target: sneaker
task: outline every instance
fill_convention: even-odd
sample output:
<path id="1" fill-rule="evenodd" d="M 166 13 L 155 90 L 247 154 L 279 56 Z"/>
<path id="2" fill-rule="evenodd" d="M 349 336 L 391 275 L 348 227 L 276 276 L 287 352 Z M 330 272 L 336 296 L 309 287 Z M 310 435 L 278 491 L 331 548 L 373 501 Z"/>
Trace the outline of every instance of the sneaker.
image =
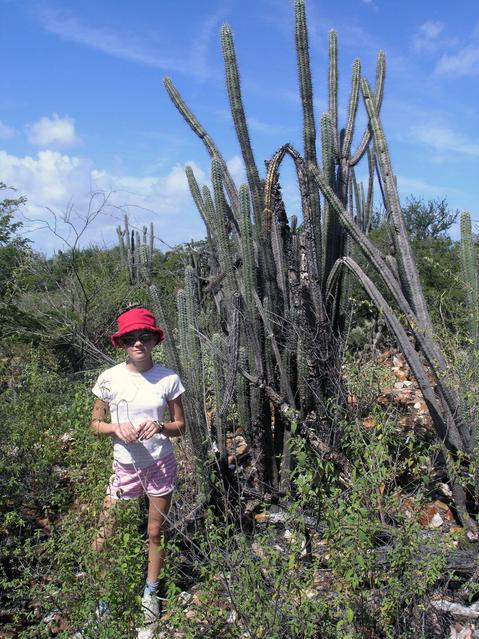
<path id="1" fill-rule="evenodd" d="M 144 617 L 144 624 L 150 624 L 154 623 L 159 619 L 160 611 L 160 602 L 159 597 L 155 594 L 148 594 L 143 596 L 141 604 Z"/>

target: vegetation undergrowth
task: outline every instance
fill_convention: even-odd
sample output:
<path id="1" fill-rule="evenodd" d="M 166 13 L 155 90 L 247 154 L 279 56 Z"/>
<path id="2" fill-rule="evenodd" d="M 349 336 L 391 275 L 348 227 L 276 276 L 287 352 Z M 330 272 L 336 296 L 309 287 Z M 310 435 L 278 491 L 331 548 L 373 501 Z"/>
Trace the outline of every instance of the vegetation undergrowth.
<path id="1" fill-rule="evenodd" d="M 283 506 L 279 524 L 264 510 L 239 524 L 237 518 L 210 511 L 199 527 L 171 538 L 164 583 L 168 601 L 165 623 L 179 637 L 274 637 L 413 637 L 427 611 L 427 596 L 445 577 L 445 558 L 452 545 L 447 535 L 426 534 L 419 521 L 422 505 L 428 500 L 432 482 L 428 471 L 436 453 L 434 445 L 401 428 L 394 410 L 380 406 L 372 395 L 380 393 L 388 377 L 383 367 L 369 363 L 368 374 L 349 363 L 348 382 L 375 424 L 367 429 L 358 410 L 343 415 L 340 425 L 343 449 L 351 463 L 350 478 L 342 478 L 335 465 L 311 451 L 300 437 L 292 437 L 296 464 L 293 474 L 294 500 Z M 110 465 L 110 442 L 90 436 L 88 427 L 91 375 L 65 378 L 46 354 L 31 350 L 28 362 L 14 371 L 3 365 L 1 486 L 2 536 L 2 622 L 6 633 L 22 638 L 49 636 L 70 637 L 75 629 L 86 628 L 92 637 L 136 637 L 140 595 L 145 572 L 144 507 L 132 504 L 118 509 L 113 533 L 101 560 L 90 549 Z M 95 607 L 100 599 L 108 599 L 113 613 L 99 625 L 95 620 Z"/>

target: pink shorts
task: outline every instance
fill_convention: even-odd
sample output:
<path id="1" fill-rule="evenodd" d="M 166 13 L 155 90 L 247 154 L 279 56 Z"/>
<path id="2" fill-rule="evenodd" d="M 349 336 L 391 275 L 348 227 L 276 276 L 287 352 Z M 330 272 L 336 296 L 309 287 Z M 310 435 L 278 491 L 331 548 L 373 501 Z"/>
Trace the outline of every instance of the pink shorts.
<path id="1" fill-rule="evenodd" d="M 114 473 L 111 475 L 107 489 L 107 495 L 114 499 L 131 499 L 137 497 L 142 494 L 146 494 L 150 496 L 161 496 L 166 495 L 173 491 L 177 473 L 177 463 L 173 452 L 162 458 L 158 459 L 155 463 L 143 468 L 137 468 L 132 464 L 121 464 L 115 461 L 113 467 Z"/>

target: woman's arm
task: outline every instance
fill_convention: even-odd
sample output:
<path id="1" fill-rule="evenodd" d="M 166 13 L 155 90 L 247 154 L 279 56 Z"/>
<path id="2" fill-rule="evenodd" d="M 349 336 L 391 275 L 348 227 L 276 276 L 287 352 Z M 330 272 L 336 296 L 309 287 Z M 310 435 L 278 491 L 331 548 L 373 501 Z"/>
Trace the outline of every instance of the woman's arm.
<path id="1" fill-rule="evenodd" d="M 182 404 L 181 395 L 175 399 L 168 402 L 168 405 L 171 421 L 163 424 L 163 428 L 162 433 L 168 437 L 178 437 L 184 435 L 185 425 L 184 411 Z"/>
<path id="2" fill-rule="evenodd" d="M 97 435 L 103 434 L 108 435 L 116 435 L 122 440 L 127 443 L 128 443 L 138 440 L 138 432 L 131 423 L 127 422 L 123 423 L 113 423 L 107 421 L 110 417 L 109 405 L 104 401 L 100 399 L 96 399 L 93 407 L 90 428 L 93 433 Z"/>
<path id="3" fill-rule="evenodd" d="M 108 421 L 110 416 L 108 403 L 100 399 L 96 399 L 93 406 L 90 427 L 91 431 L 95 434 L 105 434 L 110 435 L 114 433 L 113 425 Z"/>

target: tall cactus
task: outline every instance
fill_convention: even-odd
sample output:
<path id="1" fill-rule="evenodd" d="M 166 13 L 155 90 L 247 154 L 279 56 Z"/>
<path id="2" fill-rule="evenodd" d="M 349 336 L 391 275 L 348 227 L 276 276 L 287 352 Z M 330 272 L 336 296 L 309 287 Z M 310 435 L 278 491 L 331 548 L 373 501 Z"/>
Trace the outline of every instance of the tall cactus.
<path id="1" fill-rule="evenodd" d="M 305 5 L 305 0 L 295 0 L 295 42 L 296 46 L 300 96 L 303 110 L 303 139 L 306 164 L 317 163 L 316 140 L 316 128 L 314 114 L 312 79 L 310 65 L 308 35 Z M 317 257 L 320 258 L 322 252 L 321 241 L 321 216 L 319 192 L 310 185 L 311 215 L 312 215 Z"/>
<path id="2" fill-rule="evenodd" d="M 254 215 L 256 224 L 261 225 L 262 208 L 263 208 L 262 188 L 251 145 L 241 93 L 241 88 L 232 33 L 229 25 L 223 25 L 221 32 L 221 36 L 225 66 L 226 76 L 226 82 L 232 115 L 243 158 L 245 164 L 248 182 L 252 197 Z"/>
<path id="3" fill-rule="evenodd" d="M 191 444 L 192 455 L 200 474 L 204 476 L 208 447 L 208 428 L 205 415 L 205 400 L 203 352 L 197 331 L 199 310 L 196 291 L 195 274 L 191 266 L 185 268 L 185 287 L 177 292 L 178 330 L 179 334 L 178 345 L 179 365 L 178 369 L 187 390 L 185 394 L 187 434 Z M 202 483 L 206 485 L 206 481 Z"/>
<path id="4" fill-rule="evenodd" d="M 215 331 L 230 339 L 240 310 L 240 367 L 243 377 L 236 390 L 238 413 L 251 422 L 244 427 L 251 439 L 261 485 L 272 484 L 273 489 L 284 488 L 288 470 L 288 420 L 301 416 L 310 428 L 337 441 L 337 433 L 326 433 L 335 426 L 330 414 L 331 399 L 341 394 L 341 330 L 347 320 L 349 275 L 356 277 L 386 315 L 389 326 L 403 350 L 423 392 L 442 449 L 458 511 L 465 524 L 477 535 L 477 527 L 467 514 L 464 492 L 451 469 L 454 456 L 471 460 L 475 450 L 471 425 L 464 420 L 456 390 L 448 383 L 446 360 L 434 338 L 431 322 L 402 215 L 396 183 L 380 115 L 385 80 L 385 55 L 378 53 L 374 92 L 361 74 L 360 60 L 353 62 L 351 87 L 345 127 L 339 128 L 337 34 L 331 30 L 329 37 L 328 112 L 322 115 L 320 130 L 321 151 L 318 155 L 305 0 L 294 0 L 296 53 L 303 115 L 304 158 L 289 144 L 282 145 L 267 164 L 265 180 L 261 178 L 252 150 L 231 28 L 224 26 L 221 32 L 227 88 L 232 117 L 246 168 L 248 184 L 236 189 L 218 148 L 168 78 L 164 83 L 173 102 L 212 156 L 213 198 L 207 186 L 200 190 L 190 168 L 187 172 L 191 193 L 207 228 L 209 249 L 214 255 L 208 284 L 216 303 Z M 391 268 L 390 256 L 383 256 L 368 239 L 375 174 L 390 218 L 398 269 Z M 289 219 L 280 194 L 279 167 L 287 154 L 292 158 L 298 179 L 303 219 L 302 231 L 298 231 L 296 218 Z M 414 338 L 414 345 L 382 294 L 351 257 L 351 241 L 358 246 L 383 283 Z M 356 149 L 352 149 L 361 95 L 369 119 Z M 366 198 L 363 186 L 357 183 L 354 168 L 367 155 L 369 174 Z M 228 361 L 217 336 L 211 345 L 222 361 Z M 424 368 L 424 358 L 435 378 L 432 384 Z M 284 463 L 277 465 L 275 456 L 282 454 Z M 249 393 L 245 393 L 245 376 L 249 383 Z M 272 427 L 275 412 L 279 428 Z"/>

